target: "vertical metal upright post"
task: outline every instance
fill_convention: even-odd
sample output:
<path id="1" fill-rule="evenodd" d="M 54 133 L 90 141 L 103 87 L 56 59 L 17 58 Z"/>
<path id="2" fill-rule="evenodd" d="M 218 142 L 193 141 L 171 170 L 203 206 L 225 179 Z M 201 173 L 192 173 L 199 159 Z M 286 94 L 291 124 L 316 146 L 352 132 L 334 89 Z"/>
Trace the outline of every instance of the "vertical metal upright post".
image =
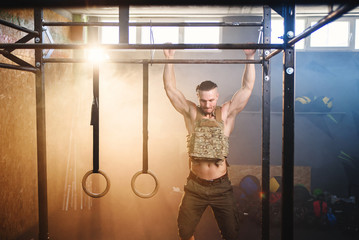
<path id="1" fill-rule="evenodd" d="M 123 6 L 120 6 L 119 9 L 119 43 L 129 44 L 129 6 L 127 5 Z"/>
<path id="2" fill-rule="evenodd" d="M 294 172 L 294 86 L 295 74 L 294 70 L 295 58 L 294 46 L 288 46 L 287 42 L 295 36 L 295 9 L 294 4 L 289 3 L 283 8 L 284 26 L 284 32 L 283 39 L 286 46 L 284 50 L 283 63 L 283 120 L 282 124 L 283 129 L 282 150 L 282 229 L 282 239 L 287 240 L 293 239 L 293 221 L 293 194 Z"/>
<path id="3" fill-rule="evenodd" d="M 270 221 L 269 216 L 269 189 L 270 167 L 270 99 L 271 95 L 270 90 L 271 85 L 269 61 L 264 59 L 269 54 L 269 50 L 264 50 L 262 53 L 262 61 L 263 59 L 262 68 L 262 240 L 269 240 L 269 225 Z M 263 11 L 263 43 L 270 43 L 271 39 L 271 10 L 268 6 L 264 6 Z"/>
<path id="4" fill-rule="evenodd" d="M 38 202 L 39 224 L 39 239 L 42 240 L 49 239 L 48 232 L 48 213 L 47 190 L 47 170 L 46 147 L 46 125 L 45 118 L 46 120 L 45 109 L 45 86 L 44 77 L 43 54 L 43 49 L 35 49 L 35 64 L 38 71 L 37 71 L 35 75 L 36 89 L 36 112 L 37 146 L 37 157 L 38 179 Z M 34 30 L 40 34 L 35 37 L 35 43 L 43 43 L 43 33 L 42 29 L 43 19 L 43 10 L 36 8 L 34 11 Z"/>

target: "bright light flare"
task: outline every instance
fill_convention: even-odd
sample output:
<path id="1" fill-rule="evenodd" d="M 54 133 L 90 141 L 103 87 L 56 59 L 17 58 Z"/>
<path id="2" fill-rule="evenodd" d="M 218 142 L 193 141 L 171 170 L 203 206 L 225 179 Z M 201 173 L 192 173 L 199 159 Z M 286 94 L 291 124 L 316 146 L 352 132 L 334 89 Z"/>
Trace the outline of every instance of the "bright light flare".
<path id="1" fill-rule="evenodd" d="M 85 55 L 88 61 L 93 62 L 103 62 L 109 59 L 109 57 L 105 50 L 104 50 L 100 48 L 93 48 L 86 50 L 86 51 Z"/>

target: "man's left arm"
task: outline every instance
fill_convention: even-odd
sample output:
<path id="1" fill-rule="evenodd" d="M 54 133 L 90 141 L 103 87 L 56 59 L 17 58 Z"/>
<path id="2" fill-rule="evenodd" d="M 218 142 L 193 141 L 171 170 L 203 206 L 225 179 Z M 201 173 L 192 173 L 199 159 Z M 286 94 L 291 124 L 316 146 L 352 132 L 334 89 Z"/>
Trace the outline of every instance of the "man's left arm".
<path id="1" fill-rule="evenodd" d="M 225 117 L 225 119 L 231 118 L 235 118 L 237 114 L 241 112 L 245 107 L 251 95 L 254 86 L 255 78 L 255 68 L 254 64 L 247 64 L 246 63 L 244 72 L 242 78 L 242 84 L 240 89 L 235 93 L 230 101 L 224 104 L 227 109 L 227 113 Z M 255 49 L 249 49 L 244 51 L 247 60 L 254 60 L 254 56 L 256 51 Z"/>

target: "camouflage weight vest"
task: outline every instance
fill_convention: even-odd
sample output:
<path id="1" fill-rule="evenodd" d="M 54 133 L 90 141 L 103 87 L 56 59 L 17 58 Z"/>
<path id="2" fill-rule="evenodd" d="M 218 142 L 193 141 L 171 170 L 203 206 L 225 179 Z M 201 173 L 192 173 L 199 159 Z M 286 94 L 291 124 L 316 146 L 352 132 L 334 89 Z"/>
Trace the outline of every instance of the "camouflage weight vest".
<path id="1" fill-rule="evenodd" d="M 229 141 L 228 137 L 224 135 L 224 125 L 221 114 L 221 107 L 217 107 L 215 111 L 215 119 L 209 119 L 203 118 L 204 115 L 201 109 L 197 106 L 197 115 L 195 123 L 195 128 L 193 133 L 187 136 L 187 145 L 189 156 L 194 160 L 221 160 L 225 159 L 228 155 L 229 147 Z"/>

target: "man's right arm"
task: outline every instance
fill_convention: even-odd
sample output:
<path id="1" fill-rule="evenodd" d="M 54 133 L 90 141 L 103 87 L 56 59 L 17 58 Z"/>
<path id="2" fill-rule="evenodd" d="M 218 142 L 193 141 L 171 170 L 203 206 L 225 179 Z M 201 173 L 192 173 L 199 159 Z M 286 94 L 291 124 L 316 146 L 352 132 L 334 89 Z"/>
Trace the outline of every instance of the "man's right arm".
<path id="1" fill-rule="evenodd" d="M 177 111 L 186 117 L 190 115 L 190 113 L 193 103 L 187 100 L 181 91 L 178 90 L 176 86 L 176 82 L 174 68 L 173 64 L 165 64 L 163 75 L 164 88 L 169 99 L 172 104 Z M 164 54 L 167 60 L 168 59 L 173 59 L 174 57 L 174 51 L 175 50 L 172 49 L 168 50 L 164 50 Z"/>

